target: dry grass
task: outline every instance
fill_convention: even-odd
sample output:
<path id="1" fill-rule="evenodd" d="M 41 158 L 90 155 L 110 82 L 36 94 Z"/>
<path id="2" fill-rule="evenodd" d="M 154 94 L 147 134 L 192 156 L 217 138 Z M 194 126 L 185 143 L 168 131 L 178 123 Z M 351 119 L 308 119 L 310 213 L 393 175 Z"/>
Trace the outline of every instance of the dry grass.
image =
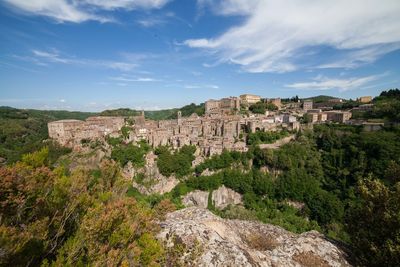
<path id="1" fill-rule="evenodd" d="M 321 258 L 321 257 L 310 252 L 303 252 L 298 254 L 297 254 L 292 258 L 302 266 L 307 267 L 330 267 L 330 266 L 327 261 Z"/>
<path id="2" fill-rule="evenodd" d="M 268 235 L 254 234 L 248 234 L 250 235 L 243 236 L 243 239 L 248 246 L 253 249 L 260 250 L 258 251 L 272 250 L 280 244 L 272 237 Z"/>

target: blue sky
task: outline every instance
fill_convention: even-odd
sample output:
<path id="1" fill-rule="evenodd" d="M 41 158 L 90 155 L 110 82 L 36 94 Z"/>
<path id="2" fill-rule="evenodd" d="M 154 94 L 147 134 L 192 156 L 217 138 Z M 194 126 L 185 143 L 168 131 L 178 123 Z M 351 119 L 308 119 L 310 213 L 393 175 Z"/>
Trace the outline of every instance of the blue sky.
<path id="1" fill-rule="evenodd" d="M 384 89 L 400 88 L 400 1 L 396 0 L 301 0 L 196 0 L 80 0 L 5 0 L 0 3 L 0 105 L 27 108 L 96 111 L 113 108 L 126 107 L 146 110 L 178 107 L 192 102 L 199 103 L 211 98 L 252 93 L 267 97 L 288 97 L 296 95 L 303 97 L 323 94 L 351 98 L 363 95 L 376 95 Z"/>

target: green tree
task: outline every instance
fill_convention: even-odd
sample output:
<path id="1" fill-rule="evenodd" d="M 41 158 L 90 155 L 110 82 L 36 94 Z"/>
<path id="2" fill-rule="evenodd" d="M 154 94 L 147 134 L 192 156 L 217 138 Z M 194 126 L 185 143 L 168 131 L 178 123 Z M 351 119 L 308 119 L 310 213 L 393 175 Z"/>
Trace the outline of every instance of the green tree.
<path id="1" fill-rule="evenodd" d="M 359 201 L 354 202 L 347 214 L 347 228 L 354 249 L 353 250 L 363 265 L 372 266 L 400 266 L 400 183 L 396 183 L 392 188 L 387 187 L 379 180 L 366 179 L 359 182 L 357 189 L 359 196 Z"/>

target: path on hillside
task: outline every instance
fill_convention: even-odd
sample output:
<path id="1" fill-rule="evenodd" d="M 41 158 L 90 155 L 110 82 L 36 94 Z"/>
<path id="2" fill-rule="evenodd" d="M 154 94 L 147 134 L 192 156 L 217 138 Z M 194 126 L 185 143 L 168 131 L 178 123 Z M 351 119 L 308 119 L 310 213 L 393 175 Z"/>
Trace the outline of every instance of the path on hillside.
<path id="1" fill-rule="evenodd" d="M 295 134 L 289 136 L 278 140 L 274 143 L 270 144 L 261 144 L 258 146 L 262 149 L 276 149 L 286 144 L 295 139 Z"/>

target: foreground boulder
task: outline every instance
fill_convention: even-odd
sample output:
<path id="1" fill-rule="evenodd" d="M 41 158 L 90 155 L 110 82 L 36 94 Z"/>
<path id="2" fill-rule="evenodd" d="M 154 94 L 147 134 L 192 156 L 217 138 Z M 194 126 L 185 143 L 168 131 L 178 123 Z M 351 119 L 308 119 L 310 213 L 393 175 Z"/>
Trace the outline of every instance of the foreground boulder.
<path id="1" fill-rule="evenodd" d="M 177 251 L 176 255 L 184 266 L 350 266 L 346 259 L 346 255 L 339 247 L 325 239 L 323 235 L 315 231 L 307 232 L 299 235 L 287 231 L 279 227 L 252 221 L 228 220 L 218 217 L 206 209 L 195 207 L 191 207 L 168 214 L 165 221 L 161 223 L 162 230 L 157 237 L 164 241 L 171 251 Z"/>

